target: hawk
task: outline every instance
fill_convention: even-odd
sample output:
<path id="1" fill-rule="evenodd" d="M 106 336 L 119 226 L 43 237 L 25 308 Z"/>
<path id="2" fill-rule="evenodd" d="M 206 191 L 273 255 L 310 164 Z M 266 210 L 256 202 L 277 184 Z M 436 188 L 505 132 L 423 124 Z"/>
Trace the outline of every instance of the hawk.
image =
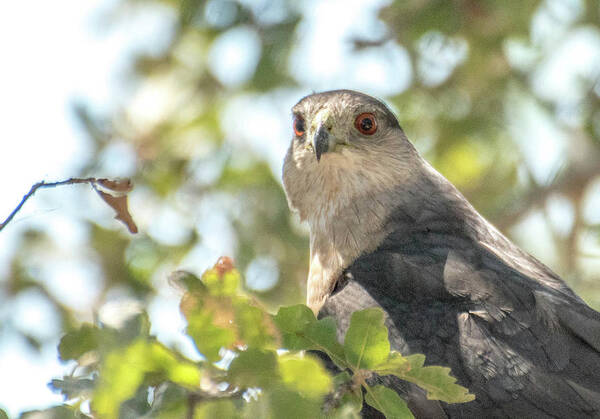
<path id="1" fill-rule="evenodd" d="M 332 316 L 338 321 L 339 335 L 343 337 L 353 311 L 376 306 L 384 310 L 392 348 L 404 354 L 424 353 L 428 364 L 449 366 L 454 376 L 477 397 L 465 404 L 448 404 L 426 398 L 424 392 L 411 384 L 386 377 L 375 377 L 404 396 L 416 417 L 552 417 L 567 418 L 600 417 L 600 314 L 584 303 L 554 272 L 511 242 L 477 212 L 458 190 L 415 151 L 393 114 L 381 101 L 364 94 L 345 89 L 308 95 L 293 107 L 293 137 L 283 165 L 283 181 L 289 204 L 310 227 L 310 265 L 307 288 L 307 304 L 320 316 Z"/>

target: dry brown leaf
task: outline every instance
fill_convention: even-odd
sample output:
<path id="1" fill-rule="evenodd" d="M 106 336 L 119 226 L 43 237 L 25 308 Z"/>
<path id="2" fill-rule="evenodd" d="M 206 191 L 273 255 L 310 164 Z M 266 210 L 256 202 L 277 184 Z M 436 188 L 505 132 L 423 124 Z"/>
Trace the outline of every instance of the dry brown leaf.
<path id="1" fill-rule="evenodd" d="M 217 261 L 213 267 L 218 273 L 221 276 L 230 271 L 234 269 L 234 263 L 232 258 L 227 256 L 221 256 Z"/>
<path id="2" fill-rule="evenodd" d="M 96 179 L 96 183 L 105 188 L 117 192 L 130 192 L 133 188 L 133 182 L 129 179 L 116 179 L 114 180 L 103 178 L 99 179 Z"/>
<path id="3" fill-rule="evenodd" d="M 117 196 L 112 195 L 99 190 L 97 190 L 98 193 L 103 200 L 110 206 L 115 210 L 116 214 L 115 218 L 123 222 L 127 227 L 130 233 L 134 234 L 138 232 L 138 228 L 129 212 L 128 208 L 127 195 Z"/>

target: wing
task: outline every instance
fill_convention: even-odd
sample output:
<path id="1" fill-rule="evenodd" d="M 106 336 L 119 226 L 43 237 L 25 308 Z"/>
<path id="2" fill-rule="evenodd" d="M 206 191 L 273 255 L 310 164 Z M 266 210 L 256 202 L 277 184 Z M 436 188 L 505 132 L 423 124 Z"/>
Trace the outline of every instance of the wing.
<path id="1" fill-rule="evenodd" d="M 489 250 L 490 246 L 472 239 L 461 227 L 444 221 L 439 228 L 431 224 L 426 228 L 405 225 L 387 238 L 376 251 L 362 256 L 350 266 L 321 311 L 321 315 L 332 315 L 337 318 L 341 336 L 345 333 L 352 311 L 379 305 L 386 313 L 392 348 L 404 353 L 424 353 L 428 364 L 449 366 L 461 385 L 466 386 L 477 397 L 472 403 L 452 405 L 427 400 L 418 389 L 395 380 L 385 380 L 408 399 L 415 415 L 422 417 L 439 417 L 445 414 L 452 417 L 600 417 L 600 314 L 587 306 L 556 277 L 542 280 L 528 276 L 515 268 L 515 260 L 507 261 L 497 254 Z M 532 258 L 522 262 L 531 263 Z"/>

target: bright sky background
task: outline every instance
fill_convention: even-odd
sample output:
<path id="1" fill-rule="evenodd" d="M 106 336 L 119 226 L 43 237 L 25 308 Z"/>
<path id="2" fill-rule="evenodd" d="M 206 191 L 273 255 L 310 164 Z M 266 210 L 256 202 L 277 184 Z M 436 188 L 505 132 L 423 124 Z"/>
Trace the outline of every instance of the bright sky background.
<path id="1" fill-rule="evenodd" d="M 0 219 L 8 215 L 32 184 L 43 179 L 48 181 L 68 178 L 90 155 L 89 143 L 70 112 L 74 100 L 83 100 L 94 108 L 108 112 L 129 98 L 130 91 L 122 79 L 131 51 L 160 49 L 168 39 L 170 20 L 164 9 L 151 9 L 142 14 L 136 13 L 110 26 L 105 17 L 119 0 L 91 0 L 78 2 L 56 0 L 52 2 L 4 2 L 0 8 L 0 49 L 4 60 L 0 71 L 0 112 L 4 137 L 0 141 Z M 413 78 L 406 53 L 402 47 L 390 42 L 379 54 L 367 50 L 354 55 L 343 42 L 351 27 L 358 34 L 376 38 L 384 27 L 372 19 L 377 5 L 386 0 L 319 1 L 302 2 L 307 18 L 300 28 L 300 42 L 291 59 L 293 73 L 305 88 L 258 100 L 250 96 L 241 96 L 232 101 L 224 116 L 227 137 L 232 141 L 242 141 L 259 150 L 272 150 L 267 159 L 277 173 L 289 138 L 289 107 L 301 96 L 311 91 L 344 87 L 357 89 L 379 96 L 402 92 Z M 15 245 L 16 233 L 28 223 L 42 223 L 62 237 L 60 245 L 65 256 L 46 273 L 51 291 L 84 312 L 98 286 L 98 272 L 90 272 L 84 255 L 76 255 L 74 249 L 85 240 L 85 234 L 69 222 L 69 204 L 59 207 L 44 203 L 42 190 L 0 236 L 0 280 L 7 270 L 6 263 Z M 57 361 L 56 344 L 48 345 L 39 356 L 14 336 L 0 336 L 0 406 L 14 415 L 23 410 L 61 402 L 60 398 L 45 386 L 52 378 L 61 376 L 68 368 Z M 540 87 L 549 95 L 577 95 L 569 86 L 581 68 L 600 68 L 600 37 L 597 32 L 581 30 L 563 42 L 547 67 L 539 76 Z M 537 156 L 527 161 L 536 177 L 545 182 L 556 168 L 567 145 L 561 135 L 548 135 L 556 132 L 544 115 L 532 113 L 528 124 L 511 127 L 516 138 L 523 138 L 524 155 Z M 211 69 L 224 84 L 235 86 L 251 74 L 259 48 L 256 35 L 241 27 L 217 40 Z M 0 321 L 8 318 L 42 336 L 55 334 L 56 322 L 38 294 L 28 293 L 17 301 L 5 303 L 0 292 Z M 160 297 L 149 306 L 154 332 L 162 341 L 177 341 L 191 357 L 194 350 L 177 336 L 183 325 L 177 309 L 177 296 L 160 286 Z M 131 102 L 131 114 L 151 121 L 168 105 L 170 91 L 153 86 L 151 90 L 138 92 Z M 226 226 L 218 217 L 205 224 L 203 234 L 225 237 L 219 248 L 198 250 L 188 257 L 190 263 L 213 261 L 228 245 Z M 148 233 L 165 241 L 177 240 L 177 214 L 166 207 Z M 560 29 L 543 22 L 543 15 L 533 24 L 542 38 L 555 42 Z M 118 149 L 105 159 L 115 165 L 114 172 L 127 171 L 126 151 Z M 568 221 L 570 208 L 559 200 L 555 206 L 558 221 Z M 251 118 L 273 126 L 268 135 L 247 128 L 263 124 L 245 124 Z M 526 63 L 528 54 L 517 46 L 510 51 L 516 63 Z M 266 257 L 248 270 L 248 277 L 273 263 Z M 64 193 L 65 199 L 81 200 L 80 192 L 52 190 L 52 194 Z M 518 102 L 515 113 L 533 112 L 527 103 Z M 525 239 L 531 227 L 538 229 L 539 220 L 533 220 L 521 233 Z M 151 215 L 140 210 L 141 223 Z M 242 113 L 250 102 L 252 113 Z M 112 216 L 107 208 L 106 219 L 112 222 Z M 239 72 L 223 70 L 239 67 Z M 264 0 L 246 0 L 251 3 L 259 3 Z"/>
<path id="2" fill-rule="evenodd" d="M 0 112 L 4 138 L 0 139 L 0 218 L 4 219 L 33 184 L 41 180 L 60 180 L 70 177 L 89 156 L 90 148 L 84 133 L 76 124 L 71 109 L 74 100 L 83 99 L 96 109 L 109 110 L 122 100 L 127 92 L 118 78 L 127 63 L 130 50 L 164 44 L 157 36 L 165 25 L 159 14 L 136 15 L 135 20 L 109 27 L 103 19 L 118 0 L 91 0 L 78 2 L 56 0 L 51 2 L 3 2 L 0 8 L 0 50 L 3 58 L 0 70 Z M 14 415 L 23 410 L 61 402 L 61 397 L 48 390 L 47 384 L 52 377 L 60 377 L 68 369 L 57 361 L 56 344 L 45 347 L 40 356 L 14 336 L 0 336 L 0 405 Z M 44 299 L 34 293 L 27 293 L 19 300 L 8 304 L 0 293 L 0 320 L 11 319 L 24 329 L 33 329 L 40 335 L 56 333 L 56 320 L 48 317 L 54 314 L 43 305 Z M 62 208 L 49 208 L 37 199 L 31 199 L 15 220 L 15 225 L 3 231 L 0 237 L 0 277 L 6 273 L 6 262 L 14 245 L 17 230 L 36 217 L 53 223 L 52 229 L 76 241 L 78 232 L 61 218 L 52 219 Z M 78 308 L 93 284 L 74 280 L 85 267 L 67 259 L 57 266 L 62 282 L 57 284 L 58 292 Z"/>
<path id="3" fill-rule="evenodd" d="M 117 64 L 118 52 L 96 35 L 90 33 L 91 13 L 103 2 L 99 1 L 78 2 L 76 7 L 68 0 L 59 0 L 51 2 L 4 2 L 0 8 L 0 50 L 4 56 L 0 74 L 0 110 L 4 137 L 0 141 L 0 183 L 2 187 L 0 198 L 0 217 L 4 219 L 32 184 L 43 179 L 62 179 L 75 169 L 78 155 L 86 154 L 86 143 L 69 112 L 69 104 L 73 97 L 85 94 L 102 103 L 108 103 L 111 82 L 108 70 Z M 0 405 L 15 415 L 24 408 L 43 406 L 61 401 L 60 397 L 50 392 L 46 385 L 50 377 L 63 375 L 64 367 L 57 361 L 56 350 L 48 346 L 38 355 L 23 342 L 11 336 L 0 336 L 0 370 L 3 378 L 0 382 Z M 0 310 L 13 310 L 12 316 L 34 327 L 47 324 L 50 329 L 57 323 L 46 317 L 50 311 L 39 306 L 43 300 L 40 296 L 30 295 L 22 303 L 12 304 L 0 303 Z M 13 235 L 8 228 L 0 237 L 0 264 L 5 263 Z"/>

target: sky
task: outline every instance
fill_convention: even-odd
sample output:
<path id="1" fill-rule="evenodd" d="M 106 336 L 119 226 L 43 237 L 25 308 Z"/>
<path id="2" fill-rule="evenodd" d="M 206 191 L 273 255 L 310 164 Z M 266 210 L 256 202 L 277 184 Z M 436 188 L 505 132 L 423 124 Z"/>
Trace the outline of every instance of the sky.
<path id="1" fill-rule="evenodd" d="M 172 91 L 157 86 L 133 92 L 123 77 L 133 51 L 159 52 L 168 42 L 169 29 L 174 17 L 168 9 L 144 8 L 144 13 L 132 13 L 109 25 L 107 17 L 119 0 L 90 0 L 75 3 L 67 0 L 56 0 L 52 2 L 35 2 L 35 13 L 30 2 L 4 2 L 0 8 L 0 49 L 4 57 L 0 73 L 0 109 L 4 138 L 0 139 L 0 218 L 4 219 L 34 182 L 66 179 L 90 158 L 91 146 L 72 114 L 72 104 L 82 101 L 107 114 L 127 101 L 130 114 L 148 123 L 165 111 Z M 352 27 L 356 34 L 377 38 L 385 28 L 374 18 L 375 8 L 386 0 L 310 1 L 301 3 L 306 17 L 299 29 L 299 43 L 291 58 L 290 67 L 303 88 L 284 92 L 265 98 L 243 95 L 231 101 L 222 118 L 226 136 L 233 141 L 242 141 L 259 150 L 269 150 L 268 160 L 275 173 L 279 172 L 289 136 L 289 107 L 301 96 L 313 90 L 349 87 L 379 96 L 396 94 L 407 88 L 414 77 L 405 49 L 390 41 L 378 54 L 368 50 L 354 55 L 343 42 Z M 0 237 L 0 281 L 14 247 L 18 231 L 31 223 L 42 223 L 62 238 L 58 246 L 64 258 L 56 260 L 45 274 L 52 293 L 84 313 L 99 286 L 100 274 L 91 270 L 85 255 L 73 251 L 86 240 L 86 233 L 69 223 L 70 211 L 76 210 L 67 202 L 80 200 L 81 192 L 52 190 L 53 194 L 65 194 L 65 205 L 48 204 L 36 195 Z M 19 411 L 61 402 L 61 397 L 48 390 L 47 384 L 52 378 L 61 376 L 69 367 L 57 361 L 56 344 L 46 346 L 39 355 L 14 336 L 0 336 L 0 406 L 14 415 Z M 571 95 L 576 100 L 577 91 L 568 87 L 581 69 L 600 67 L 600 37 L 596 31 L 582 30 L 563 41 L 536 79 L 549 97 Z M 548 120 L 525 102 L 517 102 L 515 113 L 528 115 L 528 124 L 509 127 L 524 149 L 525 156 L 536 156 L 526 162 L 542 183 L 556 170 L 567 145 Z M 241 27 L 222 36 L 213 46 L 211 70 L 225 85 L 236 86 L 252 74 L 260 48 L 256 34 L 247 28 Z M 40 336 L 56 335 L 52 311 L 44 306 L 44 298 L 32 292 L 23 294 L 17 301 L 0 303 L 0 321 L 10 319 L 24 330 L 32 330 Z M 178 298 L 165 283 L 160 283 L 158 297 L 149 306 L 154 333 L 164 342 L 177 342 L 189 357 L 195 357 L 193 347 L 178 334 L 184 325 L 177 309 Z M 225 222 L 216 216 L 199 228 L 205 236 L 219 236 L 222 240 L 206 240 L 219 245 L 212 249 L 199 249 L 186 259 L 190 264 L 214 260 L 233 244 Z M 154 216 L 141 210 L 136 216 L 153 237 L 166 242 L 179 240 L 177 213 L 165 207 L 150 226 L 149 218 Z M 126 173 L 134 167 L 127 159 L 127 144 L 121 144 L 104 156 L 108 173 Z M 560 34 L 560 29 L 540 16 L 535 22 L 540 39 L 556 40 L 552 35 Z M 276 269 L 266 256 L 250 266 L 247 277 L 265 277 L 264 272 Z M 515 231 L 524 239 L 545 230 L 537 218 Z M 558 199 L 552 206 L 558 225 L 568 220 L 571 209 Z M 528 52 L 516 45 L 508 53 L 517 65 L 526 65 Z M 267 135 L 247 128 L 265 124 L 272 128 Z M 103 308 L 108 313 L 122 311 L 123 304 Z M 113 222 L 110 210 L 103 208 L 101 214 L 107 222 Z M 552 249 L 539 248 L 536 254 L 551 257 Z M 261 124 L 245 124 L 249 119 L 265 121 Z M 461 59 L 460 47 L 454 59 L 458 65 Z M 257 5 L 265 0 L 243 0 Z M 575 20 L 578 8 L 569 8 Z M 441 76 L 432 73 L 432 83 Z M 600 197 L 600 182 L 594 195 Z"/>
<path id="2" fill-rule="evenodd" d="M 4 219 L 34 183 L 42 180 L 51 181 L 69 178 L 90 156 L 90 145 L 72 113 L 72 104 L 82 100 L 93 104 L 94 108 L 109 111 L 123 100 L 127 92 L 120 78 L 128 62 L 130 51 L 159 46 L 165 41 L 157 37 L 164 28 L 164 16 L 150 11 L 144 15 L 137 14 L 131 23 L 139 29 L 131 32 L 126 24 L 106 25 L 105 16 L 115 6 L 116 0 L 89 0 L 75 3 L 68 0 L 56 0 L 51 2 L 3 2 L 0 6 L 0 48 L 3 58 L 0 70 L 0 110 L 4 138 L 0 139 L 0 218 Z M 56 345 L 46 345 L 39 355 L 14 336 L 0 336 L 0 406 L 15 416 L 19 411 L 62 402 L 61 397 L 48 390 L 47 384 L 52 377 L 60 377 L 68 368 L 57 360 Z M 14 246 L 18 230 L 34 219 L 52 220 L 52 228 L 66 237 L 66 249 L 82 240 L 81 233 L 61 217 L 54 217 L 62 209 L 45 205 L 35 198 L 45 192 L 39 192 L 0 236 L 0 276 L 6 273 L 6 262 Z M 52 319 L 53 312 L 44 306 L 44 298 L 34 293 L 26 293 L 16 301 L 0 303 L 0 321 L 13 321 L 24 330 L 33 330 L 40 335 L 56 333 L 56 321 Z M 94 286 L 93 279 L 81 282 L 79 273 L 87 268 L 76 261 L 54 265 L 57 272 L 48 276 L 62 279 L 55 281 L 54 290 L 68 302 L 81 307 Z"/>

